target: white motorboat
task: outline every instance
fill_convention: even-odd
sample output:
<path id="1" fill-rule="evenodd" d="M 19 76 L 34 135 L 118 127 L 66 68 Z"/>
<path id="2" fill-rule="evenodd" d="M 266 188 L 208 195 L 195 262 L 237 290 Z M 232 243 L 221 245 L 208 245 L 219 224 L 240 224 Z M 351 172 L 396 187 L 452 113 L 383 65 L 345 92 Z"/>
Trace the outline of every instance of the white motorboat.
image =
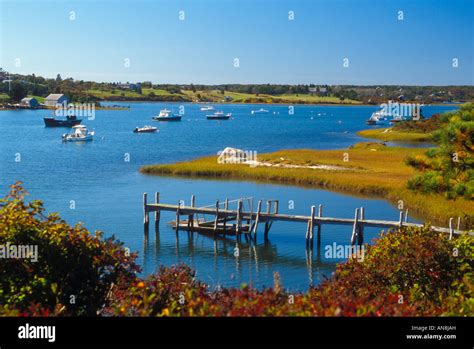
<path id="1" fill-rule="evenodd" d="M 209 120 L 227 120 L 230 118 L 232 114 L 231 113 L 225 114 L 221 111 L 218 111 L 211 115 L 206 115 L 206 118 Z"/>
<path id="2" fill-rule="evenodd" d="M 92 141 L 95 133 L 94 131 L 89 131 L 85 125 L 77 125 L 72 127 L 72 132 L 68 134 L 63 134 L 62 136 L 62 140 L 65 141 L 75 142 L 80 141 Z"/>
<path id="3" fill-rule="evenodd" d="M 158 116 L 155 116 L 151 119 L 158 121 L 181 121 L 181 115 L 171 114 L 171 111 L 167 109 L 162 109 L 164 110 L 160 110 L 160 112 Z"/>
<path id="4" fill-rule="evenodd" d="M 251 112 L 252 116 L 254 114 L 259 114 L 268 113 L 269 111 L 265 109 L 261 108 L 257 110 L 252 110 Z"/>
<path id="5" fill-rule="evenodd" d="M 214 109 L 214 107 L 212 106 L 203 106 L 205 107 L 201 107 L 200 110 L 203 111 L 213 111 Z"/>
<path id="6" fill-rule="evenodd" d="M 154 126 L 145 125 L 147 126 L 141 127 L 142 128 L 137 127 L 132 131 L 135 133 L 152 133 L 157 131 L 158 130 L 157 127 L 152 127 Z"/>
<path id="7" fill-rule="evenodd" d="M 381 111 L 377 111 L 373 113 L 372 113 L 371 117 L 366 121 L 366 124 L 371 125 L 376 125 L 385 124 L 386 117 L 385 117 Z"/>

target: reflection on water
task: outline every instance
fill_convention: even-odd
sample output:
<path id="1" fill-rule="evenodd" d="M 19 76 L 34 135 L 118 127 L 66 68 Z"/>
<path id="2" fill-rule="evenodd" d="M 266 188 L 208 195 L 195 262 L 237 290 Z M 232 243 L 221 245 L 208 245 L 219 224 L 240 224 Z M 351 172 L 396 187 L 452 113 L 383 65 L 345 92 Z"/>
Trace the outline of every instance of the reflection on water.
<path id="1" fill-rule="evenodd" d="M 321 248 L 302 245 L 302 249 L 305 249 L 304 257 L 295 256 L 279 253 L 277 245 L 268 240 L 257 244 L 252 239 L 237 241 L 234 237 L 210 236 L 188 231 L 180 231 L 174 234 L 174 244 L 161 244 L 161 233 L 157 230 L 152 238 L 144 239 L 143 253 L 144 257 L 144 268 L 147 269 L 147 260 L 159 260 L 161 256 L 175 255 L 177 259 L 195 266 L 195 258 L 200 260 L 204 258 L 209 262 L 208 267 L 212 265 L 213 272 L 206 275 L 200 275 L 199 279 L 206 281 L 211 281 L 214 287 L 222 286 L 221 282 L 213 279 L 215 275 L 227 274 L 231 285 L 238 286 L 241 280 L 245 280 L 245 275 L 250 275 L 249 283 L 259 282 L 261 275 L 269 272 L 273 275 L 274 270 L 273 266 L 282 265 L 287 269 L 294 270 L 306 270 L 306 281 L 300 280 L 308 287 L 319 283 L 323 275 L 332 270 L 336 261 L 326 261 L 321 255 Z M 225 286 L 230 284 L 224 281 Z M 273 286 L 268 284 L 265 286 Z"/>

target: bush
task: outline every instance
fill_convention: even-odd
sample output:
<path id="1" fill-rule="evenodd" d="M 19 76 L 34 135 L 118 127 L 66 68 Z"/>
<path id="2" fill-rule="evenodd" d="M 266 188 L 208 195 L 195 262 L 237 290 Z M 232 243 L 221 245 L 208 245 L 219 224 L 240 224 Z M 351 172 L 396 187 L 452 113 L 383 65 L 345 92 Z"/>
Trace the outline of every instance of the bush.
<path id="1" fill-rule="evenodd" d="M 135 282 L 132 287 L 116 290 L 111 307 L 106 310 L 109 315 L 130 316 L 372 316 L 473 315 L 474 307 L 473 295 L 474 281 L 472 273 L 474 248 L 473 239 L 467 235 L 449 240 L 446 234 L 435 233 L 426 228 L 405 228 L 399 231 L 383 234 L 373 246 L 368 246 L 363 262 L 353 259 L 338 266 L 332 278 L 303 294 L 291 294 L 282 290 L 277 280 L 274 288 L 260 290 L 244 285 L 239 289 L 234 288 L 212 289 L 194 279 L 194 273 L 186 266 L 163 267 L 157 274 Z"/>
<path id="2" fill-rule="evenodd" d="M 113 238 L 102 239 L 100 232 L 93 235 L 80 225 L 71 227 L 55 214 L 45 215 L 41 201 L 24 202 L 25 193 L 20 184 L 12 185 L 9 195 L 0 200 L 0 246 L 37 246 L 38 258 L 36 262 L 29 258 L 0 258 L 0 303 L 3 307 L 0 311 L 5 314 L 15 313 L 35 315 L 55 314 L 76 315 L 95 315 L 107 302 L 107 296 L 113 284 L 133 279 L 138 268 L 134 261 L 136 256 L 128 254 L 121 244 Z"/>

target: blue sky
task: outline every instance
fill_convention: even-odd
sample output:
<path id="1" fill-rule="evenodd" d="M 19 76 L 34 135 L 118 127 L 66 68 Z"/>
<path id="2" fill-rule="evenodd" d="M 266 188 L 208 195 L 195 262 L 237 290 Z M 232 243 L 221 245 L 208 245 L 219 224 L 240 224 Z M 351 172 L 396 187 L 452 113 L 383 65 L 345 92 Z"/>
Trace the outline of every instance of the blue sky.
<path id="1" fill-rule="evenodd" d="M 53 78 L 58 72 L 64 77 L 100 81 L 139 81 L 150 80 L 156 83 L 196 83 L 209 84 L 232 83 L 290 83 L 343 84 L 474 85 L 474 1 L 470 0 L 390 0 L 300 0 L 273 1 L 243 0 L 138 1 L 124 0 L 87 1 L 0 0 L 0 67 L 13 73 L 33 73 Z M 294 20 L 288 20 L 288 11 L 294 11 Z M 349 67 L 343 67 L 343 58 L 349 58 Z M 453 58 L 458 58 L 459 66 L 453 69 Z M 398 11 L 403 11 L 404 20 L 398 20 Z M 70 20 L 70 11 L 75 11 L 75 20 Z M 239 60 L 240 67 L 234 67 L 234 58 Z M 179 20 L 180 11 L 184 11 L 185 19 Z M 128 68 L 124 63 L 127 58 L 131 64 Z"/>

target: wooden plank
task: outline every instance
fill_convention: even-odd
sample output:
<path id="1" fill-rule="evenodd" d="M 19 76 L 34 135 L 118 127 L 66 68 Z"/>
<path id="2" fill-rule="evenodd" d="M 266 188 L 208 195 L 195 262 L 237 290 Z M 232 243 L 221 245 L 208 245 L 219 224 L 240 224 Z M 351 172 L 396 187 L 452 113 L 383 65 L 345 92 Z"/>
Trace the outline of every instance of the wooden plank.
<path id="1" fill-rule="evenodd" d="M 395 228 L 402 226 L 422 227 L 423 224 L 404 222 L 404 212 L 400 212 L 400 219 L 397 221 L 373 220 L 358 220 L 358 225 L 362 227 Z M 309 216 L 270 213 L 270 206 L 267 202 L 267 212 L 260 212 L 259 219 L 260 222 L 281 221 L 307 223 L 311 217 Z M 317 217 L 314 221 L 315 224 L 353 225 L 355 220 L 348 218 L 322 217 Z M 146 221 L 148 212 L 165 211 L 176 211 L 179 205 L 163 204 L 146 204 L 144 201 L 144 211 L 146 211 L 144 221 Z M 215 214 L 215 208 L 204 208 L 185 206 L 180 206 L 180 214 L 186 215 L 193 214 L 206 214 L 211 215 Z M 238 211 L 225 209 L 227 210 L 219 210 L 219 216 L 228 220 L 238 215 Z M 252 219 L 256 218 L 257 213 L 253 212 L 244 212 L 240 210 L 240 220 Z M 431 225 L 431 229 L 439 232 L 450 233 L 450 229 Z M 464 232 L 459 230 L 454 230 L 452 234 L 460 234 Z M 470 236 L 474 236 L 474 232 L 469 232 Z M 271 225 L 266 224 L 266 228 Z M 265 230 L 268 234 L 268 229 Z"/>

